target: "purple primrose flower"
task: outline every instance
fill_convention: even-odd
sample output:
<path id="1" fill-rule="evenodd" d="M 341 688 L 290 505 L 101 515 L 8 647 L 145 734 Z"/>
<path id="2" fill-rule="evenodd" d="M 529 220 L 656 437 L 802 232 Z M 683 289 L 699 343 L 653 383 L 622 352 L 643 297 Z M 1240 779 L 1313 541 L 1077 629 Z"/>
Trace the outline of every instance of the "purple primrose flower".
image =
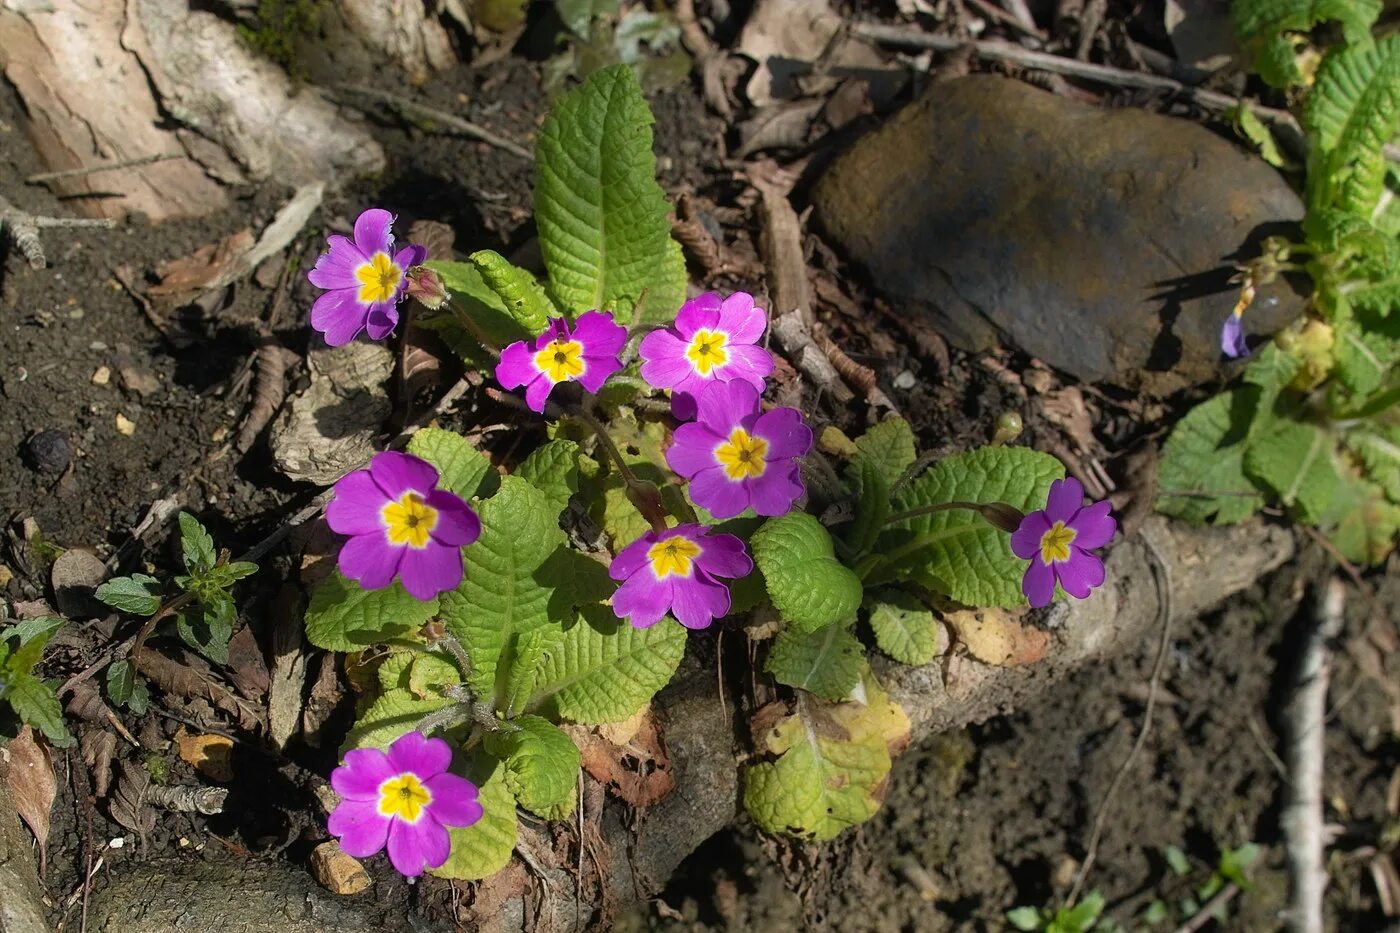
<path id="1" fill-rule="evenodd" d="M 1091 590 L 1104 582 L 1105 570 L 1102 561 L 1089 551 L 1106 545 L 1116 532 L 1116 521 L 1109 515 L 1110 503 L 1106 500 L 1083 507 L 1084 492 L 1080 483 L 1072 477 L 1052 482 L 1045 509 L 1027 514 L 1011 537 L 1011 548 L 1017 557 L 1030 560 L 1021 586 L 1032 607 L 1044 607 L 1052 601 L 1057 581 L 1070 596 L 1081 599 L 1086 598 Z"/>
<path id="2" fill-rule="evenodd" d="M 496 369 L 496 378 L 507 390 L 524 386 L 527 404 L 533 411 L 543 412 L 547 398 L 555 385 L 566 381 L 577 380 L 589 393 L 596 393 L 607 378 L 621 368 L 619 355 L 627 340 L 627 330 L 614 322 L 611 312 L 589 311 L 578 318 L 571 327 L 564 318 L 551 318 L 547 329 L 532 341 L 519 341 L 505 348 Z"/>
<path id="3" fill-rule="evenodd" d="M 413 243 L 395 252 L 392 230 L 393 215 L 384 209 L 372 208 L 361 213 L 355 223 L 353 240 L 335 234 L 328 238 L 329 250 L 321 255 L 308 277 L 312 284 L 327 291 L 316 300 L 311 311 L 311 323 L 314 329 L 322 333 L 330 346 L 339 346 L 350 342 L 364 329 L 372 340 L 380 340 L 392 333 L 399 320 L 397 305 L 403 296 L 409 269 L 423 262 L 427 255 L 425 247 Z"/>
<path id="4" fill-rule="evenodd" d="M 795 408 L 778 408 L 761 414 L 758 390 L 745 381 L 711 383 L 698 398 L 698 420 L 679 426 L 665 457 L 673 470 L 690 481 L 690 495 L 694 502 L 721 519 L 732 517 L 751 507 L 761 516 L 785 515 L 804 490 L 797 459 L 808 453 L 814 437 Z"/>
<path id="5" fill-rule="evenodd" d="M 610 576 L 621 583 L 611 599 L 615 614 L 637 628 L 647 628 L 659 621 L 668 611 L 686 628 L 703 629 L 730 610 L 729 588 L 716 578 L 742 578 L 752 571 L 753 563 L 740 539 L 730 534 L 710 535 L 707 527 L 697 524 L 682 524 L 662 532 L 649 532 L 622 550 L 611 563 Z"/>
<path id="6" fill-rule="evenodd" d="M 1231 313 L 1226 319 L 1221 331 L 1220 340 L 1222 354 L 1231 359 L 1236 359 L 1250 355 L 1246 337 L 1242 325 L 1242 315 L 1237 311 Z"/>
<path id="7" fill-rule="evenodd" d="M 332 771 L 331 785 L 342 799 L 329 818 L 328 829 L 347 854 L 361 859 L 373 855 L 387 846 L 390 862 L 402 875 L 413 877 L 445 863 L 451 851 L 448 828 L 474 825 L 483 815 L 476 785 L 465 778 L 447 772 L 452 756 L 451 746 L 440 738 L 427 738 L 417 731 L 404 734 L 383 751 L 366 747 L 346 753 L 345 764 Z"/>
<path id="8" fill-rule="evenodd" d="M 745 381 L 761 393 L 765 378 L 773 372 L 774 362 L 767 350 L 755 345 L 766 327 L 766 315 L 763 309 L 755 307 L 752 295 L 739 291 L 723 299 L 716 293 L 706 292 L 685 303 L 680 309 L 672 326 L 648 334 L 641 342 L 639 350 L 642 360 L 641 375 L 652 387 L 672 390 L 673 410 L 677 417 L 687 419 L 695 415 L 697 396 L 712 382 Z"/>
<path id="9" fill-rule="evenodd" d="M 325 510 L 330 529 L 351 537 L 339 553 L 338 566 L 344 575 L 370 590 L 386 587 L 398 575 L 408 593 L 424 601 L 457 586 L 463 578 L 461 547 L 475 541 L 481 533 L 480 519 L 461 497 L 437 487 L 438 471 L 428 462 L 401 452 L 387 451 L 376 454 L 368 468 L 347 474 L 336 483 L 333 498 Z"/>

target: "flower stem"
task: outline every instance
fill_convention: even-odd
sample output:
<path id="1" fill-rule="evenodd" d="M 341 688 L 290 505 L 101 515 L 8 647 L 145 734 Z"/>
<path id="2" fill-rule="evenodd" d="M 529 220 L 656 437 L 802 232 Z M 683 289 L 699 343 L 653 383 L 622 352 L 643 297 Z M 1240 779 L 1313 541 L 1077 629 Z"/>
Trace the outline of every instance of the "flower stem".
<path id="1" fill-rule="evenodd" d="M 500 353 L 494 342 L 484 331 L 476 320 L 462 308 L 449 298 L 444 301 L 444 305 L 448 308 L 455 318 L 478 344 L 494 359 L 499 359 Z"/>
<path id="2" fill-rule="evenodd" d="M 626 462 L 623 455 L 602 424 L 590 410 L 591 398 L 577 408 L 576 413 L 593 431 L 615 465 L 627 488 L 629 499 L 657 533 L 666 531 L 668 527 L 658 499 L 651 495 Z"/>
<path id="3" fill-rule="evenodd" d="M 968 510 L 981 513 L 983 508 L 980 504 L 961 501 L 952 501 L 924 506 L 897 513 L 886 519 L 882 526 L 887 526 L 918 517 L 943 511 L 958 510 Z"/>

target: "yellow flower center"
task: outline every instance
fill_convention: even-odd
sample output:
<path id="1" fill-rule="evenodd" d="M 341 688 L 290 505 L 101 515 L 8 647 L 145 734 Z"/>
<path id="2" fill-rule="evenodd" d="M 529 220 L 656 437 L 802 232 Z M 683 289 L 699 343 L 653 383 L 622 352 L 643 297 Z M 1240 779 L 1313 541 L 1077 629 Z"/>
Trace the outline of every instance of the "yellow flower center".
<path id="1" fill-rule="evenodd" d="M 1066 526 L 1063 521 L 1056 521 L 1052 527 L 1043 534 L 1040 544 L 1042 562 L 1046 564 L 1067 562 L 1070 558 L 1070 546 L 1077 536 L 1077 530 Z"/>
<path id="2" fill-rule="evenodd" d="M 379 798 L 377 809 L 380 814 L 386 817 L 397 818 L 409 824 L 417 823 L 433 799 L 432 793 L 414 773 L 404 772 L 384 781 L 378 788 Z"/>
<path id="3" fill-rule="evenodd" d="M 702 553 L 702 548 L 692 540 L 681 536 L 675 536 L 656 543 L 649 548 L 647 554 L 655 579 L 662 580 L 673 575 L 683 577 L 691 576 L 693 560 Z"/>
<path id="4" fill-rule="evenodd" d="M 766 460 L 769 444 L 764 438 L 752 436 L 742 428 L 735 428 L 726 442 L 715 449 L 715 457 L 724 468 L 727 476 L 732 480 L 761 477 L 766 469 Z"/>
<path id="5" fill-rule="evenodd" d="M 728 351 L 725 349 L 728 339 L 724 332 L 701 329 L 694 334 L 686 351 L 686 356 L 692 364 L 696 372 L 703 376 L 708 376 L 714 367 L 726 365 L 729 357 Z"/>
<path id="6" fill-rule="evenodd" d="M 572 379 L 576 379 L 584 373 L 586 365 L 583 359 L 583 346 L 577 340 L 554 340 L 536 354 L 534 360 L 536 368 L 547 376 L 552 382 L 557 383 Z"/>
<path id="7" fill-rule="evenodd" d="M 425 547 L 439 519 L 438 511 L 427 504 L 419 494 L 411 491 L 404 494 L 399 500 L 390 502 L 382 507 L 381 516 L 390 542 L 395 545 L 405 545 L 417 549 Z"/>
<path id="8" fill-rule="evenodd" d="M 369 262 L 360 265 L 354 273 L 361 284 L 358 293 L 359 301 L 364 304 L 384 303 L 393 300 L 403 276 L 402 270 L 394 263 L 389 255 L 381 251 L 375 253 Z"/>

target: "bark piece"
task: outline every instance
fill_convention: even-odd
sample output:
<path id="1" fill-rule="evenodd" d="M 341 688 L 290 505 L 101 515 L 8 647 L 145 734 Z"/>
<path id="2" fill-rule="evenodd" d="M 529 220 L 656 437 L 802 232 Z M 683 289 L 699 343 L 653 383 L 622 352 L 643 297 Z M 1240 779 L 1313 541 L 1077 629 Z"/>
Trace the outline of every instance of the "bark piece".
<path id="1" fill-rule="evenodd" d="M 9 790 L 8 765 L 0 755 L 0 893 L 0 929 L 8 933 L 47 933 L 51 928 L 47 921 L 39 887 L 33 855 L 33 844 L 28 833 L 21 825 Z"/>
<path id="2" fill-rule="evenodd" d="M 369 888 L 372 880 L 358 860 L 344 852 L 337 841 L 332 840 L 320 844 L 311 852 L 310 865 L 313 877 L 328 890 L 339 895 L 355 895 Z"/>
<path id="3" fill-rule="evenodd" d="M 274 426 L 269 440 L 275 464 L 291 478 L 329 486 L 347 472 L 364 464 L 374 454 L 374 440 L 391 410 L 386 387 L 395 362 L 391 351 L 378 344 L 355 342 L 339 347 L 314 350 L 310 353 L 311 386 L 285 406 Z"/>

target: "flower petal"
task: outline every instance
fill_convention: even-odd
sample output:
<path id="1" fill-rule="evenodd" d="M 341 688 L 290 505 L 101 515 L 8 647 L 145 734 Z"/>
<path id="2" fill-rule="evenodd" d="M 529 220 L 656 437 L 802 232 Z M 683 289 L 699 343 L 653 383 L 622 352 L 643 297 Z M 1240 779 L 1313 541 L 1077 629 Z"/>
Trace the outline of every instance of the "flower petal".
<path id="1" fill-rule="evenodd" d="M 675 327 L 683 342 L 687 342 L 700 328 L 712 328 L 717 325 L 722 304 L 722 299 L 716 292 L 705 292 L 685 302 L 678 311 L 675 318 Z"/>
<path id="2" fill-rule="evenodd" d="M 1050 487 L 1044 512 L 1050 523 L 1059 522 L 1069 523 L 1084 504 L 1084 490 L 1078 480 L 1070 477 L 1052 482 Z"/>
<path id="3" fill-rule="evenodd" d="M 377 808 L 377 801 L 346 799 L 341 802 L 330 815 L 327 826 L 329 832 L 339 838 L 341 847 L 347 854 L 357 858 L 365 858 L 373 855 L 385 847 L 392 819 L 381 815 Z"/>
<path id="4" fill-rule="evenodd" d="M 724 299 L 719 314 L 718 327 L 729 335 L 731 343 L 754 344 L 759 340 L 767 326 L 767 319 L 764 309 L 756 307 L 752 295 L 744 292 L 735 292 Z"/>
<path id="5" fill-rule="evenodd" d="M 548 398 L 555 384 L 543 374 L 539 374 L 527 385 L 525 395 L 527 406 L 532 410 L 538 413 L 544 412 Z"/>
<path id="6" fill-rule="evenodd" d="M 307 275 L 309 281 L 318 288 L 327 289 L 358 289 L 360 283 L 356 275 L 357 268 L 366 262 L 368 257 L 364 256 L 352 241 L 343 236 L 333 235 L 328 238 L 329 249 L 319 257 L 313 269 Z"/>
<path id="7" fill-rule="evenodd" d="M 381 303 L 370 306 L 366 320 L 366 331 L 371 340 L 382 340 L 391 335 L 399 322 L 399 314 L 397 308 L 394 304 Z"/>
<path id="8" fill-rule="evenodd" d="M 715 468 L 719 465 L 715 455 L 715 449 L 725 441 L 724 435 L 718 434 L 706 424 L 699 422 L 691 422 L 678 427 L 673 434 L 672 443 L 665 453 L 667 462 L 673 471 L 685 478 L 692 478 L 701 471 Z"/>
<path id="9" fill-rule="evenodd" d="M 455 589 L 462 581 L 464 574 L 463 560 L 459 546 L 440 544 L 431 538 L 424 548 L 404 548 L 399 569 L 400 579 L 409 594 L 420 600 L 429 600 L 443 592 Z"/>
<path id="10" fill-rule="evenodd" d="M 639 353 L 643 361 L 640 371 L 643 378 L 655 388 L 673 388 L 688 377 L 694 375 L 694 369 L 685 355 L 687 344 L 669 329 L 652 331 L 644 337 L 639 346 Z"/>
<path id="11" fill-rule="evenodd" d="M 627 330 L 615 322 L 611 313 L 599 311 L 590 311 L 579 316 L 572 326 L 572 337 L 583 345 L 583 356 L 588 357 L 616 357 L 627 342 Z"/>
<path id="12" fill-rule="evenodd" d="M 333 497 L 326 507 L 326 520 L 330 528 L 337 533 L 347 535 L 364 535 L 384 532 L 381 511 L 389 499 L 373 479 L 368 468 L 344 475 L 334 486 Z"/>
<path id="13" fill-rule="evenodd" d="M 1078 599 L 1086 599 L 1092 589 L 1102 585 L 1105 579 L 1105 568 L 1103 562 L 1096 556 L 1075 546 L 1071 546 L 1069 560 L 1055 565 L 1054 569 L 1061 585 L 1068 594 Z"/>
<path id="14" fill-rule="evenodd" d="M 1231 313 L 1226 319 L 1222 327 L 1220 337 L 1220 346 L 1223 355 L 1231 359 L 1236 359 L 1250 355 L 1246 334 L 1243 330 L 1241 316 Z"/>
<path id="15" fill-rule="evenodd" d="M 759 408 L 759 392 L 745 381 L 713 382 L 698 395 L 698 420 L 711 426 L 714 431 L 722 436 L 727 436 L 732 427 L 738 425 L 746 418 L 757 413 Z"/>
<path id="16" fill-rule="evenodd" d="M 439 476 L 437 469 L 425 460 L 406 453 L 391 450 L 377 453 L 371 461 L 369 469 L 375 481 L 389 499 L 398 500 L 407 492 L 415 492 L 425 498 L 436 486 Z"/>
<path id="17" fill-rule="evenodd" d="M 417 731 L 412 731 L 401 736 L 389 746 L 386 757 L 396 773 L 411 772 L 423 781 L 446 772 L 451 763 L 452 748 L 444 739 L 428 737 Z"/>
<path id="18" fill-rule="evenodd" d="M 638 572 L 629 577 L 614 593 L 611 602 L 614 613 L 620 619 L 626 619 L 634 628 L 647 628 L 659 621 L 670 608 L 672 595 L 670 581 L 658 581 L 648 572 Z"/>
<path id="19" fill-rule="evenodd" d="M 348 800 L 378 800 L 380 785 L 396 773 L 386 754 L 382 750 L 371 748 L 358 748 L 345 753 L 344 764 L 332 770 L 331 784 L 336 793 Z"/>
<path id="20" fill-rule="evenodd" d="M 740 344 L 728 346 L 729 358 L 722 370 L 722 377 L 726 380 L 742 379 L 755 387 L 761 394 L 763 387 L 763 380 L 772 374 L 775 365 L 771 353 L 762 347 L 753 345 Z"/>
<path id="21" fill-rule="evenodd" d="M 752 433 L 767 440 L 770 446 L 767 454 L 769 462 L 805 456 L 810 450 L 813 442 L 813 434 L 799 411 L 793 408 L 784 407 L 770 410 L 759 415 L 754 424 Z"/>
<path id="22" fill-rule="evenodd" d="M 1113 538 L 1117 528 L 1117 524 L 1110 514 L 1111 504 L 1107 499 L 1080 509 L 1078 513 L 1069 524 L 1077 533 L 1073 543 L 1077 547 L 1090 550 L 1104 546 Z"/>
<path id="23" fill-rule="evenodd" d="M 594 393 L 599 391 L 608 378 L 622 368 L 616 353 L 597 357 L 585 351 L 583 358 L 585 366 L 584 371 L 575 379 L 587 392 Z"/>
<path id="24" fill-rule="evenodd" d="M 750 500 L 755 512 L 762 516 L 780 516 L 788 513 L 797 499 L 806 491 L 800 477 L 800 469 L 795 462 L 772 462 L 763 475 L 748 481 Z"/>
<path id="25" fill-rule="evenodd" d="M 482 817 L 484 811 L 479 801 L 479 791 L 474 783 L 459 775 L 443 772 L 424 781 L 433 798 L 429 811 L 431 816 L 445 826 L 460 827 L 472 825 Z"/>
<path id="26" fill-rule="evenodd" d="M 618 581 L 624 581 L 640 570 L 646 565 L 648 548 L 657 541 L 655 533 L 646 533 L 642 537 L 623 548 L 612 561 L 609 570 L 609 574 L 612 579 Z"/>
<path id="27" fill-rule="evenodd" d="M 750 506 L 750 491 L 746 482 L 729 480 L 722 467 L 716 465 L 698 473 L 691 478 L 689 493 L 695 503 L 708 510 L 718 519 L 727 519 L 739 514 Z"/>
<path id="28" fill-rule="evenodd" d="M 542 375 L 534 364 L 534 350 L 529 347 L 525 341 L 517 341 L 504 349 L 495 370 L 496 379 L 505 389 L 514 389 L 528 384 Z"/>
<path id="29" fill-rule="evenodd" d="M 688 629 L 705 629 L 715 620 L 727 614 L 730 607 L 730 595 L 727 587 L 701 571 L 697 571 L 688 579 L 674 579 L 672 589 L 672 615 Z"/>
<path id="30" fill-rule="evenodd" d="M 338 558 L 338 566 L 343 576 L 358 582 L 362 589 L 371 590 L 384 588 L 391 583 L 398 572 L 404 549 L 390 544 L 382 531 L 371 534 L 354 536 L 342 546 Z"/>
<path id="31" fill-rule="evenodd" d="M 388 853 L 391 864 L 403 875 L 413 877 L 421 875 L 425 869 L 438 867 L 445 863 L 450 853 L 450 836 L 447 828 L 432 817 L 431 813 L 426 813 L 414 824 L 395 819 L 388 832 Z"/>
<path id="32" fill-rule="evenodd" d="M 331 346 L 340 346 L 351 342 L 365 326 L 369 309 L 357 301 L 355 289 L 341 289 L 326 292 L 317 298 L 312 307 L 310 320 L 313 329 L 323 334 L 327 344 Z"/>
<path id="33" fill-rule="evenodd" d="M 1023 578 L 1022 589 L 1031 606 L 1037 608 L 1048 606 L 1053 599 L 1055 585 L 1055 573 L 1051 566 L 1040 561 L 1038 557 L 1030 562 Z"/>
<path id="34" fill-rule="evenodd" d="M 480 535 L 482 527 L 479 518 L 473 509 L 460 497 L 445 490 L 435 490 L 426 497 L 426 505 L 438 511 L 438 522 L 432 531 L 433 539 L 444 545 L 464 546 L 475 542 Z"/>
<path id="35" fill-rule="evenodd" d="M 754 564 L 742 540 L 731 534 L 710 534 L 699 540 L 704 551 L 695 563 L 706 573 L 716 577 L 741 578 L 752 572 Z"/>
<path id="36" fill-rule="evenodd" d="M 1011 535 L 1010 544 L 1013 553 L 1020 559 L 1035 559 L 1039 553 L 1041 540 L 1046 532 L 1050 530 L 1051 524 L 1043 511 L 1035 511 L 1026 515 L 1015 532 Z"/>
<path id="37" fill-rule="evenodd" d="M 694 394 L 686 391 L 673 391 L 671 398 L 671 410 L 672 416 L 681 421 L 688 421 L 694 419 L 698 412 L 698 403 Z"/>
<path id="38" fill-rule="evenodd" d="M 428 252 L 425 246 L 418 244 L 409 244 L 396 252 L 393 257 L 394 263 L 406 273 L 410 268 L 422 264 L 427 258 Z"/>
<path id="39" fill-rule="evenodd" d="M 366 257 L 371 257 L 377 252 L 393 253 L 392 225 L 394 218 L 389 211 L 377 208 L 370 208 L 361 213 L 355 222 L 354 231 L 354 240 L 356 245 Z"/>

